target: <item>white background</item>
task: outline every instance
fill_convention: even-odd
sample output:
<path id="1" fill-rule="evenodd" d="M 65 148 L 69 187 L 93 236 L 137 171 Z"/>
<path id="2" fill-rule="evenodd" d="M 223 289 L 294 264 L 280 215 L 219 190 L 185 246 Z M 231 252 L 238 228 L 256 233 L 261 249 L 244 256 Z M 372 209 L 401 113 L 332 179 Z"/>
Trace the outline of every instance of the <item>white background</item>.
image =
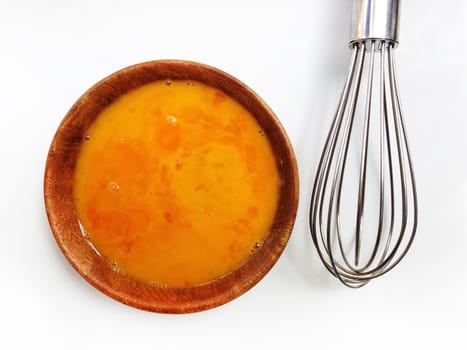
<path id="1" fill-rule="evenodd" d="M 347 45 L 351 0 L 231 1 L 208 0 L 186 1 L 120 1 L 12 1 L 0 0 L 0 138 L 1 172 L 0 216 L 1 228 L 0 269 L 0 348 L 4 349 L 163 348 L 263 348 L 274 345 L 291 349 L 391 349 L 426 348 L 467 349 L 467 269 L 467 140 L 467 2 L 459 0 L 403 1 L 399 46 L 396 51 L 399 82 L 416 172 L 419 196 L 420 222 L 417 238 L 410 253 L 394 271 L 359 290 L 346 289 L 325 271 L 318 259 L 309 235 L 306 220 L 312 180 L 322 145 L 342 87 L 350 55 Z M 162 58 L 190 59 L 215 66 L 241 79 L 265 99 L 282 121 L 295 149 L 300 169 L 301 197 L 297 221 L 289 244 L 276 265 L 260 283 L 244 295 L 225 305 L 209 311 L 186 315 L 161 315 L 130 308 L 105 296 L 86 283 L 70 266 L 59 250 L 48 227 L 43 201 L 42 181 L 48 147 L 61 120 L 76 99 L 95 82 L 116 70 L 135 63 Z"/>

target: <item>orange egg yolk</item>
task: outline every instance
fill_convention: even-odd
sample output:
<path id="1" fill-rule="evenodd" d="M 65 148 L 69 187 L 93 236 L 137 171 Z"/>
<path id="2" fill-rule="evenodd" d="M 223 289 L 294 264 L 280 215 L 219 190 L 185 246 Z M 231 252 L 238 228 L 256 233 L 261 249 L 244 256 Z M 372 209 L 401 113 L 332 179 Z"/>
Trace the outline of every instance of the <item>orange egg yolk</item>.
<path id="1" fill-rule="evenodd" d="M 175 80 L 154 82 L 128 92 L 103 110 L 87 131 L 77 161 L 73 187 L 76 210 L 85 236 L 103 258 L 122 273 L 144 282 L 163 287 L 189 287 L 209 282 L 234 270 L 247 260 L 256 249 L 260 248 L 273 222 L 277 210 L 280 180 L 274 155 L 268 140 L 255 118 L 240 104 L 219 90 L 196 81 Z"/>

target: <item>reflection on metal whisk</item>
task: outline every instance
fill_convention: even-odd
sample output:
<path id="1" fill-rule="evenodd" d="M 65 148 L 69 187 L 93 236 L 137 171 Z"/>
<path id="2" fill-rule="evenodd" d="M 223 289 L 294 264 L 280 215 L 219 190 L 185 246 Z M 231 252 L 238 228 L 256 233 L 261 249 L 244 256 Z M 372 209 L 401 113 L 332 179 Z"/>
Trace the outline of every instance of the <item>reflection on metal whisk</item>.
<path id="1" fill-rule="evenodd" d="M 381 276 L 397 265 L 406 254 L 412 243 L 416 232 L 418 216 L 416 188 L 413 169 L 395 74 L 394 49 L 398 42 L 398 24 L 399 0 L 354 0 L 352 24 L 352 38 L 350 45 L 352 52 L 351 65 L 341 98 L 319 162 L 312 193 L 310 212 L 310 228 L 313 241 L 326 268 L 345 285 L 356 288 L 366 285 L 371 279 Z"/>

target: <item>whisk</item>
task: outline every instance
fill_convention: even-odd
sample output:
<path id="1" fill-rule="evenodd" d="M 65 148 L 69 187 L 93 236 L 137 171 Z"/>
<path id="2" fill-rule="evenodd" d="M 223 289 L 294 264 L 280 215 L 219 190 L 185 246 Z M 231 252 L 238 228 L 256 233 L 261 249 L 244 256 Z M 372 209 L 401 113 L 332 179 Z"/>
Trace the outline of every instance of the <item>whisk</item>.
<path id="1" fill-rule="evenodd" d="M 316 174 L 312 193 L 309 217 L 312 238 L 324 266 L 345 285 L 356 288 L 366 285 L 369 281 L 386 273 L 395 267 L 407 253 L 414 239 L 418 218 L 417 199 L 413 168 L 395 74 L 394 49 L 398 43 L 399 0 L 353 0 L 352 34 L 349 46 L 352 50 L 351 64 L 338 107 L 324 146 Z"/>

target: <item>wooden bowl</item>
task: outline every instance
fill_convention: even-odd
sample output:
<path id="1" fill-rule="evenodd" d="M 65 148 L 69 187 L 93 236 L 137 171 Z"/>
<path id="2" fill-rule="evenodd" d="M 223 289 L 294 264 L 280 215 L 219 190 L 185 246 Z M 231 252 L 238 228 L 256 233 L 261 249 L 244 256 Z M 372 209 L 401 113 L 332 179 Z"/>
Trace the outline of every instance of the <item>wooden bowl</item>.
<path id="1" fill-rule="evenodd" d="M 298 178 L 295 156 L 286 134 L 277 118 L 268 106 L 250 89 L 238 80 L 220 70 L 198 63 L 175 60 L 162 60 L 143 63 L 128 67 L 113 74 L 100 81 L 81 96 L 64 118 L 57 131 L 50 147 L 46 164 L 44 183 L 44 194 L 47 213 L 51 229 L 60 248 L 73 267 L 92 285 L 107 295 L 127 305 L 146 310 L 165 313 L 186 313 L 204 310 L 223 304 L 239 296 L 255 285 L 273 266 L 286 246 L 294 224 L 298 202 Z M 222 277 L 202 285 L 185 288 L 162 288 L 144 283 L 113 270 L 90 246 L 81 231 L 73 199 L 73 180 L 76 161 L 86 131 L 103 109 L 123 94 L 146 83 L 164 79 L 184 79 L 198 81 L 219 89 L 239 102 L 253 114 L 269 139 L 274 151 L 279 172 L 283 184 L 280 189 L 278 209 L 270 232 L 266 237 L 261 248 L 237 269 Z"/>

